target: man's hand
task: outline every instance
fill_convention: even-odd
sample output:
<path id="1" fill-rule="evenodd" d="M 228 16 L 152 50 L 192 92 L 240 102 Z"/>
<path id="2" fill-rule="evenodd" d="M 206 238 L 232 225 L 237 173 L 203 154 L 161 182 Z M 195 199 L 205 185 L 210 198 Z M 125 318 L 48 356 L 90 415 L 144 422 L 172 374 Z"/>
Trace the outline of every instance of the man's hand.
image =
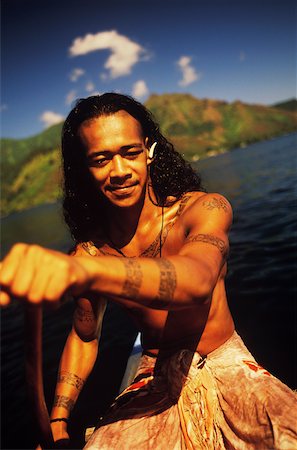
<path id="1" fill-rule="evenodd" d="M 65 448 L 65 449 L 69 448 L 69 444 L 70 440 L 69 436 L 65 422 L 55 422 L 51 424 L 51 426 L 53 438 L 55 444 L 54 448 L 61 449 Z M 36 448 L 36 450 L 42 450 L 42 448 L 39 444 Z"/>
<path id="2" fill-rule="evenodd" d="M 52 432 L 54 441 L 56 445 L 56 448 L 67 448 L 69 443 L 69 435 L 67 431 L 67 424 L 64 422 L 55 422 L 51 424 Z"/>
<path id="3" fill-rule="evenodd" d="M 90 281 L 90 276 L 85 268 L 78 262 L 77 258 L 67 255 L 35 245 L 20 244 L 14 245 L 0 265 L 0 283 L 1 287 L 0 298 L 0 306 L 5 306 L 10 303 L 11 297 L 15 297 L 28 300 L 29 302 L 37 304 L 43 301 L 54 302 L 58 302 L 64 294 L 69 293 L 74 295 L 78 295 L 87 291 Z"/>

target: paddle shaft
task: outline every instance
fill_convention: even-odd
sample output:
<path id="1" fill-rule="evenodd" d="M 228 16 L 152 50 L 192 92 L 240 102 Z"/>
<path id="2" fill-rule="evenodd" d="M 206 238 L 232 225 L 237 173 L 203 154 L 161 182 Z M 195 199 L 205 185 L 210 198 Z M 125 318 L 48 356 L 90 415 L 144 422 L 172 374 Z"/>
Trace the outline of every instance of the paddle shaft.
<path id="1" fill-rule="evenodd" d="M 26 376 L 29 398 L 32 405 L 34 415 L 36 422 L 39 435 L 40 443 L 41 448 L 54 448 L 54 443 L 47 409 L 44 397 L 42 363 L 42 306 L 26 303 L 25 308 L 25 341 L 26 363 Z"/>

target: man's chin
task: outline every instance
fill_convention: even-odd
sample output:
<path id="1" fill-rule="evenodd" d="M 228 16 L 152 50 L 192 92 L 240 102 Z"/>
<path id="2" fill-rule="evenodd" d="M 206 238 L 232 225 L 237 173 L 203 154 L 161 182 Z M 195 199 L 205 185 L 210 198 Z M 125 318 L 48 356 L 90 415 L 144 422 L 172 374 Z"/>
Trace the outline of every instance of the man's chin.
<path id="1" fill-rule="evenodd" d="M 115 206 L 124 208 L 128 208 L 134 206 L 141 201 L 142 196 L 144 191 L 139 184 L 137 184 L 127 188 L 117 189 L 108 190 L 103 194 L 108 202 Z"/>
<path id="2" fill-rule="evenodd" d="M 126 198 L 116 199 L 112 198 L 114 199 L 108 199 L 109 202 L 112 206 L 120 208 L 130 208 L 134 206 L 138 203 L 139 203 L 139 199 L 131 198 Z"/>

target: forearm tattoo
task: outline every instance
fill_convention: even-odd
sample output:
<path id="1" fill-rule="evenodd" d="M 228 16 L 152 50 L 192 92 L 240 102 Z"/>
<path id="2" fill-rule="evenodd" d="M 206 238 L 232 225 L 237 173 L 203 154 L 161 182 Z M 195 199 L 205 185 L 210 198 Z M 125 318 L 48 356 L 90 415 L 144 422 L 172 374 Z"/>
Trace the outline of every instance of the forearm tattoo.
<path id="1" fill-rule="evenodd" d="M 85 382 L 85 380 L 72 373 L 66 371 L 62 371 L 58 373 L 58 378 L 57 382 L 60 383 L 65 383 L 69 384 L 73 386 L 78 390 L 80 391 L 82 388 Z"/>
<path id="2" fill-rule="evenodd" d="M 228 205 L 226 201 L 221 198 L 219 198 L 213 197 L 212 200 L 204 201 L 203 204 L 204 207 L 209 210 L 218 209 L 223 209 L 227 214 L 228 209 Z"/>
<path id="3" fill-rule="evenodd" d="M 190 236 L 186 238 L 185 244 L 193 242 L 201 242 L 213 245 L 217 247 L 224 257 L 227 253 L 227 247 L 224 241 L 221 239 L 215 236 L 206 234 L 198 234 L 196 235 Z"/>
<path id="4" fill-rule="evenodd" d="M 70 411 L 73 409 L 74 405 L 74 401 L 68 397 L 66 396 L 60 395 L 56 395 L 54 399 L 54 403 L 53 406 L 60 407 L 62 407 L 69 411 Z"/>
<path id="5" fill-rule="evenodd" d="M 125 267 L 126 273 L 126 278 L 124 282 L 122 293 L 121 295 L 126 298 L 133 299 L 138 296 L 142 281 L 143 275 L 140 264 L 132 258 L 127 258 L 122 260 Z"/>
<path id="6" fill-rule="evenodd" d="M 175 267 L 169 260 L 163 259 L 157 259 L 154 261 L 158 264 L 160 271 L 160 281 L 158 294 L 155 299 L 167 302 L 164 304 L 169 304 L 173 300 L 177 282 L 176 275 Z"/>

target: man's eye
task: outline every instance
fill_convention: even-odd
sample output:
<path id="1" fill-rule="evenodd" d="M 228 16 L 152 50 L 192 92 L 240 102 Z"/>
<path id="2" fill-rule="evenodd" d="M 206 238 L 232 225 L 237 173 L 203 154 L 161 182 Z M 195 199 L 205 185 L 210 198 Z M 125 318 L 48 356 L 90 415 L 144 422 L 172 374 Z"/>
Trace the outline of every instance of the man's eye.
<path id="1" fill-rule="evenodd" d="M 141 149 L 142 150 L 138 150 L 130 151 L 126 153 L 126 157 L 132 157 L 130 158 L 136 157 L 142 153 L 143 153 L 143 150 Z"/>
<path id="2" fill-rule="evenodd" d="M 102 166 L 106 164 L 108 161 L 108 159 L 106 158 L 101 158 L 103 159 L 99 159 L 93 160 L 92 165 L 98 166 Z"/>

